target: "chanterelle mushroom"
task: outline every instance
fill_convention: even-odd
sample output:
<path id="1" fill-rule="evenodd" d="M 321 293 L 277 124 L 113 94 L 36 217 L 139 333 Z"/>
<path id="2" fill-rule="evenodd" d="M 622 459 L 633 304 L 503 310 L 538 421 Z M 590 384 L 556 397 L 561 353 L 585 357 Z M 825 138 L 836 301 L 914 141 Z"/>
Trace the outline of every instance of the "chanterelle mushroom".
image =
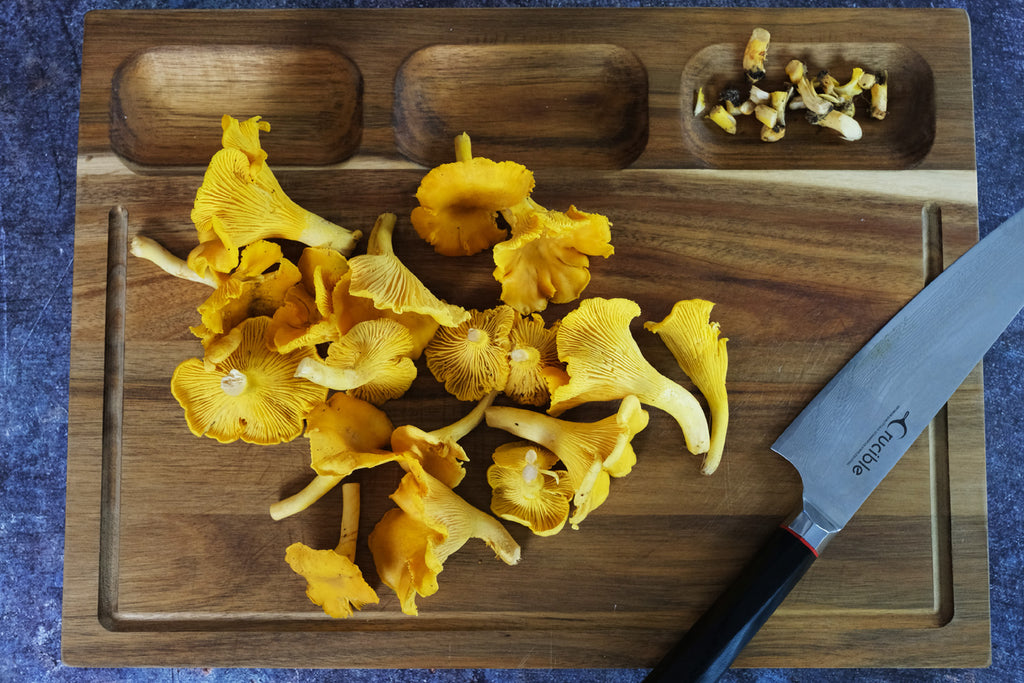
<path id="1" fill-rule="evenodd" d="M 574 205 L 564 212 L 545 209 L 530 198 L 518 205 L 502 212 L 512 227 L 512 238 L 494 246 L 493 255 L 495 264 L 494 277 L 502 285 L 501 300 L 524 315 L 545 309 L 549 303 L 566 303 L 577 299 L 590 281 L 589 256 L 610 257 L 615 251 L 611 244 L 610 221 L 604 215 L 580 211 Z"/>
<path id="2" fill-rule="evenodd" d="M 518 204 L 528 196 L 534 187 L 534 176 L 526 167 L 511 161 L 496 162 L 486 158 L 472 156 L 470 137 L 465 132 L 455 138 L 455 162 L 441 165 L 431 170 L 422 180 L 416 194 L 420 205 L 412 210 L 411 220 L 415 229 L 438 253 L 451 256 L 475 254 L 505 239 L 506 232 L 496 224 L 498 212 Z"/>
<path id="3" fill-rule="evenodd" d="M 314 356 L 303 359 L 296 368 L 296 375 L 332 389 L 347 391 L 378 406 L 401 396 L 409 389 L 417 374 L 416 366 L 410 356 L 413 347 L 412 338 L 408 330 L 398 322 L 384 318 L 358 323 L 337 341 L 329 344 L 326 361 L 321 361 Z"/>
<path id="4" fill-rule="evenodd" d="M 509 375 L 503 392 L 519 404 L 541 406 L 548 402 L 550 393 L 546 376 L 551 370 L 562 371 L 562 366 L 558 359 L 556 344 L 557 321 L 549 328 L 545 327 L 544 321 L 538 313 L 528 318 L 516 316 L 510 332 Z"/>
<path id="5" fill-rule="evenodd" d="M 408 471 L 391 497 L 399 507 L 386 512 L 370 535 L 368 541 L 380 579 L 398 595 L 403 613 L 414 615 L 418 613 L 415 599 L 417 595 L 425 597 L 438 591 L 437 576 L 442 570 L 444 562 L 471 538 L 481 538 L 505 564 L 516 565 L 520 558 L 520 546 L 497 519 L 473 506 L 423 469 L 416 460 L 412 460 Z"/>
<path id="6" fill-rule="evenodd" d="M 500 305 L 494 308 L 481 311 L 471 310 L 469 320 L 457 326 L 440 328 L 425 350 L 427 366 L 437 380 L 445 385 L 446 390 L 460 400 L 477 400 L 493 391 L 504 389 L 509 373 L 509 336 L 515 313 L 509 306 Z"/>
<path id="7" fill-rule="evenodd" d="M 156 240 L 142 235 L 134 235 L 130 243 L 129 250 L 132 255 L 149 261 L 170 275 L 183 279 L 204 284 L 213 288 L 218 286 L 221 274 L 209 272 L 202 276 L 191 270 L 185 260 L 175 255 Z"/>
<path id="8" fill-rule="evenodd" d="M 340 280 L 348 274 L 347 260 L 341 253 L 329 248 L 305 247 L 297 265 L 302 280 L 287 291 L 281 304 L 273 314 L 271 328 L 268 334 L 278 350 L 284 352 L 303 346 L 314 346 L 318 344 L 337 340 L 342 332 L 337 325 L 333 293 Z"/>
<path id="9" fill-rule="evenodd" d="M 209 369 L 232 352 L 239 342 L 238 334 L 233 332 L 236 325 L 248 318 L 260 316 L 273 316 L 284 303 L 288 293 L 302 276 L 296 267 L 284 257 L 280 245 L 264 240 L 257 240 L 243 249 L 238 267 L 227 277 L 222 279 L 217 288 L 197 309 L 201 316 L 201 323 L 189 329 L 201 340 L 205 350 L 204 361 Z"/>
<path id="10" fill-rule="evenodd" d="M 306 595 L 315 604 L 322 607 L 326 614 L 334 618 L 346 618 L 365 605 L 379 603 L 379 598 L 363 577 L 359 568 L 355 563 L 355 549 L 359 517 L 359 483 L 347 483 L 342 486 L 343 502 L 341 529 L 339 543 L 334 549 L 320 550 L 312 548 L 300 542 L 293 543 L 286 550 L 285 558 L 290 567 L 307 581 Z"/>
<path id="11" fill-rule="evenodd" d="M 515 407 L 493 406 L 486 411 L 485 416 L 488 425 L 541 445 L 553 452 L 565 466 L 574 491 L 574 511 L 569 523 L 576 529 L 586 516 L 604 502 L 609 492 L 609 476 L 622 477 L 629 473 L 637 459 L 631 444 L 632 438 L 647 426 L 649 417 L 637 397 L 630 395 L 623 398 L 616 414 L 595 422 L 579 423 L 555 418 L 545 414 Z"/>
<path id="12" fill-rule="evenodd" d="M 657 334 L 667 346 L 681 368 L 707 399 L 711 415 L 710 446 L 702 464 L 701 470 L 703 474 L 710 475 L 718 468 L 723 452 L 729 415 L 726 379 L 728 360 L 726 345 L 727 338 L 719 337 L 720 329 L 719 324 L 710 322 L 710 315 L 714 303 L 700 299 L 691 299 L 677 302 L 667 317 L 658 323 L 646 322 L 645 328 Z"/>
<path id="13" fill-rule="evenodd" d="M 281 238 L 299 241 L 312 246 L 328 246 L 346 255 L 351 252 L 362 233 L 347 230 L 301 207 L 287 196 L 265 162 L 265 156 L 258 144 L 258 130 L 269 130 L 269 123 L 264 121 L 247 128 L 255 134 L 255 140 L 248 140 L 237 147 L 224 147 L 214 154 L 206 171 L 202 185 L 197 191 L 191 217 L 196 227 L 200 243 L 188 256 L 188 266 L 202 277 L 209 270 L 222 273 L 232 270 L 237 264 L 238 249 L 258 239 Z M 231 125 L 231 117 L 225 116 L 221 126 L 227 130 Z M 233 134 L 230 140 L 245 138 L 245 134 Z M 253 141 L 259 154 L 252 149 Z"/>
<path id="14" fill-rule="evenodd" d="M 444 427 L 427 432 L 413 425 L 403 425 L 394 430 L 391 436 L 391 449 L 396 453 L 417 459 L 425 471 L 453 490 L 463 479 L 465 475 L 464 462 L 468 460 L 468 456 L 463 448 L 458 442 L 476 428 L 483 419 L 485 410 L 493 403 L 498 391 L 492 391 L 481 399 L 471 411 L 458 420 Z M 404 461 L 399 462 L 405 467 Z"/>
<path id="15" fill-rule="evenodd" d="M 344 333 L 360 322 L 381 318 L 391 319 L 402 324 L 409 332 L 413 341 L 413 348 L 409 355 L 414 360 L 418 360 L 426 346 L 433 337 L 439 326 L 438 322 L 434 317 L 413 311 L 397 313 L 392 309 L 375 307 L 373 299 L 365 296 L 357 296 L 350 291 L 351 281 L 351 271 L 338 281 L 333 290 L 331 321 L 339 332 Z"/>
<path id="16" fill-rule="evenodd" d="M 351 258 L 348 262 L 351 274 L 349 289 L 350 294 L 371 299 L 375 307 L 390 310 L 399 314 L 411 312 L 429 316 L 443 326 L 456 326 L 469 318 L 469 313 L 461 307 L 449 304 L 439 299 L 402 263 L 394 252 L 392 237 L 397 219 L 396 214 L 384 213 L 379 216 L 368 240 L 366 254 Z"/>
<path id="17" fill-rule="evenodd" d="M 223 115 L 221 121 L 222 131 L 221 144 L 223 148 L 235 149 L 245 154 L 249 160 L 252 174 L 260 179 L 263 185 L 276 189 L 280 187 L 278 181 L 266 164 L 268 154 L 262 147 L 260 140 L 260 132 L 270 132 L 271 128 L 270 123 L 258 115 L 242 121 L 228 115 Z"/>
<path id="18" fill-rule="evenodd" d="M 305 436 L 309 440 L 311 465 L 316 475 L 302 490 L 271 505 L 270 514 L 273 519 L 279 520 L 306 509 L 356 470 L 375 467 L 396 460 L 399 456 L 386 450 L 393 430 L 392 422 L 383 411 L 367 402 L 339 391 L 327 400 L 317 405 L 307 415 Z"/>
<path id="19" fill-rule="evenodd" d="M 630 321 L 641 313 L 639 305 L 627 299 L 590 298 L 583 301 L 578 308 L 564 317 L 557 333 L 557 346 L 560 360 L 566 363 L 569 383 L 552 390 L 550 412 L 553 416 L 584 402 L 621 399 L 631 394 L 637 396 L 641 402 L 668 412 L 676 420 L 683 432 L 688 450 L 695 455 L 705 453 L 709 446 L 709 431 L 702 407 L 693 395 L 683 387 L 660 373 L 645 359 L 630 331 Z"/>
<path id="20" fill-rule="evenodd" d="M 539 536 L 554 535 L 562 529 L 570 514 L 570 501 L 574 495 L 573 485 L 565 471 L 558 472 L 551 469 L 559 460 L 554 453 L 538 445 L 528 442 L 515 442 L 499 446 L 492 455 L 494 464 L 487 469 L 488 484 L 492 487 L 491 509 L 498 517 L 522 524 Z"/>
<path id="21" fill-rule="evenodd" d="M 244 320 L 238 327 L 240 342 L 233 352 L 208 371 L 201 359 L 189 359 L 178 365 L 171 379 L 171 391 L 184 410 L 189 429 L 197 436 L 208 436 L 224 443 L 239 440 L 257 444 L 274 444 L 294 439 L 302 433 L 303 420 L 312 407 L 326 398 L 327 389 L 293 375 L 298 363 L 314 351 L 301 349 L 287 354 L 280 354 L 270 349 L 265 340 L 269 317 L 261 316 Z"/>

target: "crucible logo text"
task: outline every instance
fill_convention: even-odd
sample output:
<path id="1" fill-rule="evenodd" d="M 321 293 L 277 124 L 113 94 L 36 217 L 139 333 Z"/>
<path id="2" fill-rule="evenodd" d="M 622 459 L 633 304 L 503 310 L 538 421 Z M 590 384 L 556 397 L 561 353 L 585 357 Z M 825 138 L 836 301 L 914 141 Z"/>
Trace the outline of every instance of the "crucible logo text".
<path id="1" fill-rule="evenodd" d="M 888 445 L 895 440 L 900 440 L 907 436 L 908 431 L 906 423 L 910 413 L 905 411 L 902 417 L 890 419 L 872 437 L 865 445 L 861 452 L 851 460 L 851 470 L 853 474 L 858 476 L 870 471 L 876 464 L 880 462 Z"/>

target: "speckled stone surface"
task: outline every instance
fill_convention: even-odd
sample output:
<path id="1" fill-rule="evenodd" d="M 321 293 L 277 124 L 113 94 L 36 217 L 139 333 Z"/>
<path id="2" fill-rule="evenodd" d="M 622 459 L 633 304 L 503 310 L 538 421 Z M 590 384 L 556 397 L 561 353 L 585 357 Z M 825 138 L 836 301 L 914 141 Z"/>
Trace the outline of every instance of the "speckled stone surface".
<path id="1" fill-rule="evenodd" d="M 457 683 L 565 682 L 624 683 L 643 679 L 643 670 L 528 671 L 475 669 L 450 671 L 346 671 L 151 669 L 72 669 L 60 663 L 60 638 L 70 325 L 78 97 L 84 12 L 92 9 L 479 6 L 720 6 L 720 2 L 444 2 L 199 2 L 140 0 L 1 0 L 0 5 L 0 424 L 2 494 L 0 507 L 0 681 L 327 681 L 403 683 L 430 681 Z M 1020 444 L 1024 442 L 1024 317 L 1018 318 L 984 359 L 991 575 L 992 667 L 978 670 L 738 670 L 727 673 L 725 681 L 1023 681 L 1024 557 L 1024 469 Z M 971 19 L 980 219 L 983 236 L 1024 205 L 1024 117 L 1019 83 L 1024 82 L 1024 5 L 1021 0 L 959 1 L 848 2 L 755 0 L 728 4 L 736 6 L 959 7 L 967 10 Z"/>

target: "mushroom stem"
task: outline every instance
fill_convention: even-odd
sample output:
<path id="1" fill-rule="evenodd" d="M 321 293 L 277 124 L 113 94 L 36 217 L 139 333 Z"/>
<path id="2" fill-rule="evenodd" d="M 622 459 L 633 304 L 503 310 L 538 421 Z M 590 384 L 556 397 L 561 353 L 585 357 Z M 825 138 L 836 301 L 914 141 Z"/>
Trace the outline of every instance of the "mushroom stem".
<path id="1" fill-rule="evenodd" d="M 694 455 L 705 453 L 709 447 L 709 428 L 700 404 L 694 396 L 680 385 L 666 378 L 659 388 L 656 395 L 649 399 L 649 404 L 670 414 L 676 421 L 683 432 L 687 448 Z"/>
<path id="2" fill-rule="evenodd" d="M 247 389 L 248 382 L 246 375 L 237 369 L 231 369 L 221 380 L 220 385 L 223 392 L 230 396 L 239 396 Z"/>
<path id="3" fill-rule="evenodd" d="M 765 60 L 770 40 L 770 33 L 765 29 L 758 27 L 753 30 L 743 53 L 743 68 L 750 82 L 757 82 L 766 76 L 765 67 Z"/>
<path id="4" fill-rule="evenodd" d="M 710 435 L 710 445 L 701 465 L 701 473 L 707 475 L 713 474 L 719 466 L 723 453 L 729 415 L 728 402 L 724 401 L 709 401 L 711 418 Z"/>
<path id="5" fill-rule="evenodd" d="M 836 110 L 832 110 L 823 116 L 816 116 L 808 114 L 808 119 L 812 124 L 832 129 L 838 132 L 842 140 L 853 141 L 859 140 L 862 136 L 862 130 L 860 124 L 853 118 Z"/>
<path id="6" fill-rule="evenodd" d="M 356 230 L 351 232 L 311 212 L 306 211 L 305 216 L 305 226 L 295 239 L 311 247 L 325 247 L 333 249 L 344 255 L 351 254 L 362 235 L 362 231 Z"/>
<path id="7" fill-rule="evenodd" d="M 358 533 L 360 509 L 360 484 L 355 482 L 349 482 L 342 485 L 342 512 L 339 542 L 335 550 L 338 554 L 354 562 Z"/>
<path id="8" fill-rule="evenodd" d="M 524 409 L 507 406 L 493 406 L 486 410 L 486 423 L 490 427 L 504 430 L 525 440 L 533 442 L 549 448 L 556 443 L 562 432 L 560 425 L 556 419 L 542 413 L 531 414 L 531 419 L 523 419 Z"/>
<path id="9" fill-rule="evenodd" d="M 315 384 L 337 390 L 344 391 L 354 389 L 364 384 L 369 379 L 361 373 L 350 368 L 340 368 L 331 366 L 313 358 L 303 358 L 295 369 L 295 377 L 307 379 Z"/>
<path id="10" fill-rule="evenodd" d="M 456 162 L 469 162 L 472 158 L 471 139 L 467 133 L 464 132 L 455 137 L 455 156 Z"/>
<path id="11" fill-rule="evenodd" d="M 505 564 L 512 566 L 518 564 L 521 556 L 521 548 L 504 526 L 493 516 L 486 514 L 481 514 L 475 517 L 472 531 L 473 537 L 482 539 L 496 554 Z"/>
<path id="12" fill-rule="evenodd" d="M 524 495 L 528 498 L 533 499 L 540 493 L 543 488 L 543 481 L 542 474 L 551 474 L 557 483 L 557 475 L 549 470 L 541 470 L 538 464 L 538 460 L 537 451 L 531 448 L 524 455 L 524 465 L 521 474 L 524 483 L 533 485 L 528 489 L 524 489 Z"/>
<path id="13" fill-rule="evenodd" d="M 486 411 L 491 405 L 499 392 L 495 390 L 484 396 L 471 411 L 457 421 L 445 427 L 431 432 L 431 436 L 457 442 L 467 435 L 480 424 Z"/>
<path id="14" fill-rule="evenodd" d="M 526 348 L 516 347 L 510 354 L 510 360 L 513 362 L 520 363 L 533 360 L 533 362 L 537 362 L 539 354 L 535 348 L 531 347 Z"/>
<path id="15" fill-rule="evenodd" d="M 871 87 L 870 93 L 871 101 L 871 116 L 877 119 L 881 120 L 885 118 L 887 113 L 887 86 L 888 76 L 887 71 L 884 71 L 876 77 L 876 81 Z"/>
<path id="16" fill-rule="evenodd" d="M 272 519 L 280 520 L 304 510 L 317 501 L 342 481 L 343 477 L 332 475 L 317 475 L 307 486 L 297 493 L 270 505 L 270 514 Z"/>
<path id="17" fill-rule="evenodd" d="M 381 213 L 376 220 L 367 243 L 367 255 L 380 255 L 393 253 L 393 234 L 397 219 L 396 213 Z"/>
<path id="18" fill-rule="evenodd" d="M 136 235 L 131 239 L 130 252 L 135 256 L 150 261 L 167 273 L 175 277 L 201 283 L 216 289 L 219 285 L 212 275 L 202 276 L 191 269 L 185 260 L 178 257 L 172 253 L 157 241 L 147 237 Z"/>

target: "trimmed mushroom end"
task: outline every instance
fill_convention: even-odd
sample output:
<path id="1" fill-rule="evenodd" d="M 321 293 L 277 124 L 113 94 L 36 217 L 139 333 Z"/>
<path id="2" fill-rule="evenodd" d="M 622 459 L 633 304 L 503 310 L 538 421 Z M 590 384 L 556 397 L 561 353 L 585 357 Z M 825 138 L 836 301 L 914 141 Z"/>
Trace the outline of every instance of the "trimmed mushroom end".
<path id="1" fill-rule="evenodd" d="M 712 108 L 706 117 L 723 129 L 725 132 L 735 135 L 737 130 L 735 117 L 727 111 L 724 105 L 719 104 Z"/>
<path id="2" fill-rule="evenodd" d="M 765 61 L 771 34 L 766 30 L 760 27 L 754 29 L 746 45 L 743 56 L 743 68 L 748 80 L 752 83 L 757 82 L 766 76 Z"/>

